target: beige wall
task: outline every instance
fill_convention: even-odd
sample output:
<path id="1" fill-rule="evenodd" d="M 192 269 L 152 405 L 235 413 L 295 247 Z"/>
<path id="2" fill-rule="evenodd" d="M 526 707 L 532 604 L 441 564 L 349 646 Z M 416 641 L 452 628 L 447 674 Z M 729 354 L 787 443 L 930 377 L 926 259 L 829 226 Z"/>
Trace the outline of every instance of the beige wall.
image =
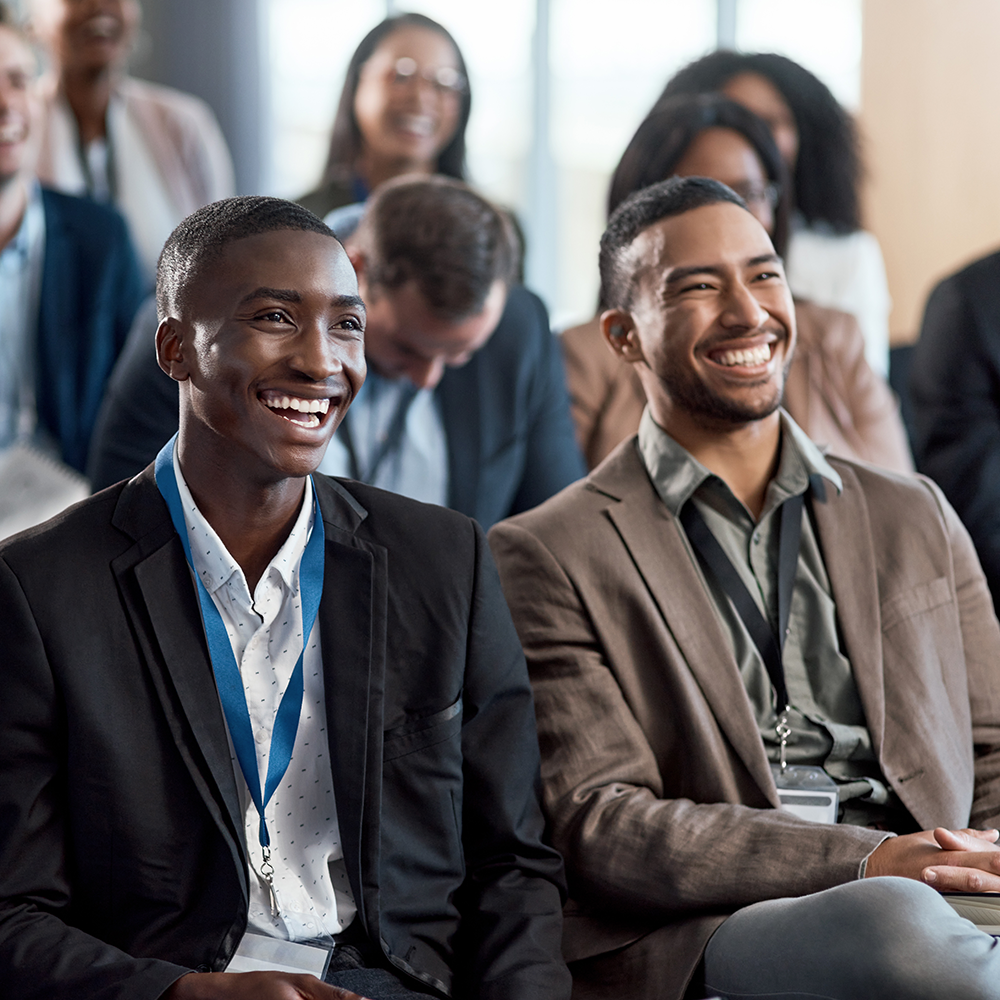
<path id="1" fill-rule="evenodd" d="M 861 122 L 869 171 L 865 215 L 866 225 L 876 233 L 884 251 L 894 308 L 891 319 L 893 342 L 902 343 L 916 338 L 926 296 L 937 280 L 964 263 L 1000 245 L 1000 2 L 996 0 L 864 0 Z"/>

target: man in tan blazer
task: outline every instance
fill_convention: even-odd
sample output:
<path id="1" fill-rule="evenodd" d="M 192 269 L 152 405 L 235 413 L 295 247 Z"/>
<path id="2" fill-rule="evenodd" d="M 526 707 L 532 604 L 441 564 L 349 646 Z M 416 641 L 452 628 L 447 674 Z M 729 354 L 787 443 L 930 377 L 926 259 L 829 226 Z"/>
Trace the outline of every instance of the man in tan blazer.
<path id="1" fill-rule="evenodd" d="M 496 526 L 490 537 L 532 674 L 543 761 L 544 797 L 554 843 L 566 857 L 572 887 L 563 944 L 579 997 L 674 998 L 699 995 L 858 998 L 1000 997 L 1000 947 L 954 912 L 933 888 L 1000 891 L 1000 633 L 980 567 L 965 530 L 934 484 L 821 455 L 778 405 L 796 334 L 791 297 L 767 235 L 728 188 L 701 177 L 669 180 L 633 196 L 615 212 L 601 245 L 605 336 L 640 376 L 650 404 L 637 437 L 623 443 L 598 470 L 536 509 Z M 781 807 L 781 755 L 836 782 L 842 808 L 837 822 L 809 822 Z M 715 539 L 779 648 L 777 669 L 734 586 L 710 558 L 697 522 Z"/>

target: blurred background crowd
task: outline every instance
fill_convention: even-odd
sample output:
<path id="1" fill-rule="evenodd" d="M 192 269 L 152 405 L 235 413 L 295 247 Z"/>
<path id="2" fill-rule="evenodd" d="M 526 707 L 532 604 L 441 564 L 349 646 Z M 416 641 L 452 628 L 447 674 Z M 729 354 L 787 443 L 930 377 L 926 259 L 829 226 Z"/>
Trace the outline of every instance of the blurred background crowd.
<path id="1" fill-rule="evenodd" d="M 973 469 L 1000 482 L 982 448 L 956 460 L 954 439 L 944 440 L 945 467 L 933 465 L 942 384 L 964 397 L 949 338 L 960 303 L 942 302 L 934 326 L 947 332 L 924 350 L 924 373 L 910 371 L 925 301 L 939 279 L 985 252 L 1000 239 L 1000 198 L 993 183 L 1000 147 L 992 121 L 1000 8 L 984 0 L 697 0 L 510 0 L 502 5 L 446 0 L 353 0 L 82 0 L 15 0 L 7 10 L 0 120 L 0 532 L 22 526 L 13 509 L 40 490 L 18 445 L 58 455 L 62 466 L 103 485 L 112 474 L 95 468 L 95 434 L 120 445 L 122 414 L 100 414 L 109 380 L 128 339 L 148 345 L 157 324 L 150 294 L 159 250 L 174 225 L 200 205 L 234 193 L 267 193 L 298 200 L 349 237 L 372 190 L 400 173 L 437 174 L 465 181 L 506 211 L 522 244 L 518 278 L 541 299 L 563 348 L 577 442 L 590 468 L 635 429 L 644 400 L 632 373 L 612 368 L 594 318 L 598 310 L 597 244 L 609 212 L 634 190 L 674 174 L 716 176 L 742 195 L 783 254 L 797 305 L 800 345 L 785 404 L 812 436 L 836 452 L 900 470 L 932 470 L 970 522 L 998 507 L 978 491 L 972 511 L 962 511 L 959 482 Z M 118 388 L 133 398 L 130 425 L 143 422 L 139 375 L 118 372 Z M 984 397 L 993 392 L 990 360 L 978 360 Z M 971 413 L 949 413 L 946 422 L 969 426 Z M 73 479 L 60 501 L 91 486 Z M 50 511 L 32 501 L 31 519 Z"/>

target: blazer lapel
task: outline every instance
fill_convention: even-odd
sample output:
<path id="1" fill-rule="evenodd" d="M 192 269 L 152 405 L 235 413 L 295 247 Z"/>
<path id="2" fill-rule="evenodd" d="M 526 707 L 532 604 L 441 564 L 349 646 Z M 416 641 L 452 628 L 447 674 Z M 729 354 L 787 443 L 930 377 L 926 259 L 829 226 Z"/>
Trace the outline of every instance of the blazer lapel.
<path id="1" fill-rule="evenodd" d="M 326 533 L 326 565 L 319 617 L 321 628 L 328 732 L 338 820 L 346 867 L 361 919 L 371 931 L 378 914 L 379 808 L 381 793 L 382 714 L 387 600 L 387 562 L 385 549 L 359 540 L 354 533 L 367 514 L 337 482 L 314 476 Z"/>
<path id="2" fill-rule="evenodd" d="M 182 757 L 211 814 L 230 843 L 245 886 L 247 866 L 243 836 L 244 824 L 226 730 L 191 576 L 181 545 L 153 479 L 151 467 L 125 487 L 116 511 L 114 523 L 137 539 L 135 546 L 112 563 L 123 598 L 137 626 L 137 636 L 149 663 L 152 679 Z"/>
<path id="3" fill-rule="evenodd" d="M 478 507 L 481 436 L 480 388 L 478 374 L 480 370 L 480 358 L 475 356 L 461 368 L 447 370 L 436 391 L 436 398 L 439 403 L 448 447 L 449 482 L 448 486 L 449 506 L 472 517 L 479 517 Z"/>
<path id="4" fill-rule="evenodd" d="M 825 498 L 813 497 L 812 508 L 822 553 L 837 610 L 837 621 L 844 639 L 845 653 L 852 666 L 876 757 L 881 761 L 885 719 L 885 705 L 879 589 L 870 525 L 866 503 L 856 478 L 850 469 L 838 463 L 837 468 L 843 483 L 843 492 L 839 495 L 829 486 L 825 491 Z"/>
<path id="5" fill-rule="evenodd" d="M 730 645 L 683 541 L 680 526 L 656 494 L 634 447 L 620 454 L 623 462 L 607 463 L 590 481 L 618 502 L 610 504 L 607 511 L 688 666 L 698 682 L 719 725 L 763 793 L 776 808 L 780 805 L 764 748 Z"/>

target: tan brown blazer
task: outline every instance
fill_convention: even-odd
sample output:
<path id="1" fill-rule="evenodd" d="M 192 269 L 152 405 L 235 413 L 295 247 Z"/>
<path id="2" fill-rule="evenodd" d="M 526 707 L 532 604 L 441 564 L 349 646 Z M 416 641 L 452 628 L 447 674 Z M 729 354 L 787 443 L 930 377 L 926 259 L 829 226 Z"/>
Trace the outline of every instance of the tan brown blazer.
<path id="1" fill-rule="evenodd" d="M 734 657 L 674 518 L 656 495 L 632 438 L 620 445 L 598 469 L 536 509 L 496 525 L 489 536 L 531 672 L 542 753 L 544 800 L 555 845 L 566 857 L 572 898 L 566 910 L 564 953 L 570 962 L 613 952 L 657 929 L 656 946 L 668 970 L 657 983 L 645 983 L 626 961 L 630 948 L 608 957 L 604 971 L 622 961 L 616 996 L 680 998 L 710 935 L 726 915 L 754 901 L 813 892 L 857 878 L 860 863 L 885 835 L 864 828 L 810 824 L 780 811 L 771 773 Z M 851 660 L 876 752 L 886 778 L 921 828 L 996 825 L 1000 817 L 1000 630 L 972 544 L 956 516 L 932 482 L 832 458 L 844 484 L 841 495 L 830 485 L 811 507 L 836 603 L 844 651 Z"/>
<path id="2" fill-rule="evenodd" d="M 913 463 L 897 402 L 885 380 L 873 371 L 865 359 L 863 335 L 853 315 L 796 299 L 797 344 L 786 382 L 783 405 L 814 442 L 836 456 L 870 462 L 894 471 L 912 472 Z M 636 432 L 645 403 L 644 391 L 634 368 L 612 356 L 595 320 L 562 332 L 561 339 L 577 439 L 591 470 L 599 464 L 619 443 Z"/>

